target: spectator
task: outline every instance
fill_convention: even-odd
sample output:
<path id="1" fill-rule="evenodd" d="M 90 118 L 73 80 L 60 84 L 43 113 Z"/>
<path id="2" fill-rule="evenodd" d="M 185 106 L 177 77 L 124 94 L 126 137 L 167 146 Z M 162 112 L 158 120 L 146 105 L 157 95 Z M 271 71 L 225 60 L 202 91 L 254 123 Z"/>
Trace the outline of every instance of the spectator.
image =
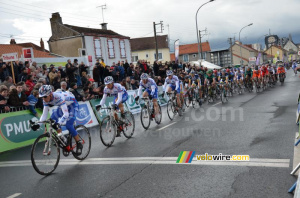
<path id="1" fill-rule="evenodd" d="M 83 97 L 87 100 L 93 99 L 94 97 L 95 96 L 89 93 L 89 88 L 88 87 L 84 87 L 82 91 L 82 93 Z"/>
<path id="2" fill-rule="evenodd" d="M 135 79 L 131 79 L 131 84 L 132 90 L 134 90 L 138 88 L 138 86 Z"/>
<path id="3" fill-rule="evenodd" d="M 82 85 L 85 85 L 87 82 L 88 81 L 87 74 L 84 70 L 82 73 L 81 82 L 82 80 Z"/>
<path id="4" fill-rule="evenodd" d="M 59 72 L 60 70 L 61 78 L 64 79 L 68 76 L 66 76 L 66 72 L 63 70 L 62 66 L 59 66 L 58 69 Z"/>
<path id="5" fill-rule="evenodd" d="M 2 58 L 0 58 L 0 81 L 4 81 L 5 79 L 8 75 L 6 75 L 6 64 L 4 63 Z"/>
<path id="6" fill-rule="evenodd" d="M 25 61 L 25 68 L 29 69 L 28 70 L 28 74 L 32 73 L 31 72 L 29 66 L 30 68 L 30 64 L 29 61 Z"/>
<path id="7" fill-rule="evenodd" d="M 47 71 L 47 67 L 46 64 L 43 64 L 42 67 L 42 73 L 45 71 Z"/>
<path id="8" fill-rule="evenodd" d="M 127 71 L 127 76 L 131 77 L 132 75 L 133 77 L 134 70 L 134 66 L 131 62 L 129 67 L 128 67 L 126 71 Z"/>
<path id="9" fill-rule="evenodd" d="M 94 86 L 93 81 L 88 81 L 85 86 L 86 87 L 90 88 L 89 89 L 89 93 L 92 95 L 99 95 L 99 93 L 100 89 L 98 88 L 94 88 Z"/>
<path id="10" fill-rule="evenodd" d="M 10 110 L 9 106 L 7 104 L 8 88 L 4 85 L 1 85 L 0 88 L 0 112 L 4 111 L 5 112 L 9 112 Z"/>
<path id="11" fill-rule="evenodd" d="M 67 83 L 64 81 L 63 81 L 60 83 L 61 87 L 61 91 L 67 91 L 68 90 L 67 86 L 68 87 Z M 74 82 L 73 81 L 73 83 L 74 83 Z"/>
<path id="12" fill-rule="evenodd" d="M 99 80 L 97 82 L 101 82 L 103 85 L 104 81 L 104 72 L 106 64 L 105 64 L 103 59 L 101 59 L 101 63 L 97 64 L 98 71 L 99 73 Z M 97 83 L 99 84 L 101 83 Z"/>
<path id="13" fill-rule="evenodd" d="M 164 83 L 164 81 L 163 81 L 161 76 L 158 76 L 157 86 L 158 84 L 158 86 L 162 86 Z"/>
<path id="14" fill-rule="evenodd" d="M 50 83 L 52 86 L 54 78 L 57 76 L 57 72 L 55 67 L 51 67 L 50 69 L 49 76 L 48 74 L 49 77 Z"/>
<path id="15" fill-rule="evenodd" d="M 13 81 L 12 77 L 8 76 L 4 79 L 6 80 L 0 85 L 4 85 L 8 88 L 7 89 L 11 88 L 9 87 L 13 85 Z"/>
<path id="16" fill-rule="evenodd" d="M 42 78 L 39 78 L 39 81 L 38 79 L 37 83 L 41 83 L 43 85 L 47 85 L 47 83 L 46 79 Z"/>
<path id="17" fill-rule="evenodd" d="M 104 78 L 108 76 L 112 76 L 112 72 L 111 74 L 112 71 L 110 67 L 108 66 L 106 66 L 104 72 Z"/>
<path id="18" fill-rule="evenodd" d="M 76 68 L 77 68 L 74 72 L 75 77 L 77 82 L 77 85 L 80 86 L 82 85 L 81 81 L 79 67 L 80 69 L 78 62 L 78 60 L 76 59 L 74 59 L 73 67 Z"/>
<path id="19" fill-rule="evenodd" d="M 122 81 L 125 77 L 125 70 L 123 66 L 124 61 L 121 62 L 123 63 L 118 66 L 119 76 L 119 81 Z"/>
<path id="20" fill-rule="evenodd" d="M 85 65 L 83 61 L 82 61 L 79 66 L 80 73 L 81 75 L 83 71 L 84 72 L 88 73 L 88 67 L 90 66 Z M 82 85 L 84 85 L 83 82 Z"/>
<path id="21" fill-rule="evenodd" d="M 43 109 L 43 99 L 38 97 L 38 101 L 35 106 L 37 108 Z M 34 86 L 34 90 L 37 90 L 38 92 L 39 88 L 43 85 L 42 83 L 38 83 Z"/>
<path id="22" fill-rule="evenodd" d="M 12 89 L 12 90 L 9 96 L 8 103 L 9 105 L 17 107 L 20 106 L 29 106 L 29 102 L 27 101 L 27 97 L 25 93 L 23 92 L 23 88 L 24 82 L 21 82 L 17 83 L 16 89 Z"/>
<path id="23" fill-rule="evenodd" d="M 128 90 L 128 89 L 126 85 L 126 80 L 124 79 L 119 83 L 124 87 L 125 87 L 126 90 Z"/>
<path id="24" fill-rule="evenodd" d="M 26 82 L 24 83 L 27 85 L 28 89 L 29 90 L 24 93 L 28 96 L 32 93 L 31 92 L 33 89 L 35 85 L 33 82 L 33 76 L 32 75 L 28 75 L 27 78 Z"/>
<path id="25" fill-rule="evenodd" d="M 76 83 L 72 83 L 70 86 L 69 90 L 75 97 L 77 101 L 85 101 L 85 98 L 77 91 L 77 87 L 78 88 Z"/>
<path id="26" fill-rule="evenodd" d="M 106 64 L 104 63 L 104 59 L 101 59 L 101 60 L 100 64 L 104 67 L 106 67 Z"/>
<path id="27" fill-rule="evenodd" d="M 27 100 L 29 103 L 29 109 L 32 114 L 36 117 L 39 117 L 38 114 L 35 109 L 36 105 L 38 102 L 39 95 L 39 91 L 35 89 L 36 90 L 33 90 L 31 95 L 28 96 Z"/>
<path id="28" fill-rule="evenodd" d="M 153 68 L 155 77 L 156 76 L 158 76 L 159 66 L 157 61 L 154 61 Z"/>
<path id="29" fill-rule="evenodd" d="M 18 77 L 18 82 L 25 82 L 27 78 L 29 70 L 27 67 L 23 67 L 25 68 L 22 68 L 22 72 Z"/>
<path id="30" fill-rule="evenodd" d="M 75 75 L 75 71 L 79 69 L 78 68 L 73 66 L 71 63 L 71 61 L 72 60 L 68 59 L 68 62 L 65 67 L 66 67 L 66 73 L 69 80 L 69 83 L 73 83 L 73 82 L 77 83 L 77 81 Z"/>
<path id="31" fill-rule="evenodd" d="M 127 90 L 132 90 L 132 86 L 130 82 L 131 80 L 129 76 L 127 76 L 126 79 L 126 84 Z"/>
<path id="32" fill-rule="evenodd" d="M 10 67 L 13 67 L 14 71 L 14 75 L 16 83 L 18 82 L 18 77 L 19 73 L 18 70 L 18 66 L 14 61 L 12 66 L 10 61 L 7 65 L 7 69 L 9 74 L 9 76 L 13 76 L 12 72 L 12 68 Z M 30 74 L 29 72 L 28 70 L 28 74 Z M 26 79 L 25 77 L 25 79 L 24 82 Z"/>
<path id="33" fill-rule="evenodd" d="M 31 72 L 35 72 L 36 69 L 37 71 L 37 64 L 34 60 L 34 62 L 32 62 L 31 66 L 29 68 Z"/>
<path id="34" fill-rule="evenodd" d="M 134 73 L 134 79 L 138 81 L 140 80 L 140 71 L 139 67 L 136 67 Z"/>

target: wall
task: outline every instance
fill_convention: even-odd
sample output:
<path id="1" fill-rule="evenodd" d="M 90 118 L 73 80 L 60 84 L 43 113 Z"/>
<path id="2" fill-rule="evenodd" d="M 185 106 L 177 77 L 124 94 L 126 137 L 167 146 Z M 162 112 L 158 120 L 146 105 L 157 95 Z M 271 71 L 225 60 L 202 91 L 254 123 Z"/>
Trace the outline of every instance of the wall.
<path id="1" fill-rule="evenodd" d="M 49 42 L 49 46 L 52 53 L 68 57 L 78 57 L 79 55 L 78 50 L 80 47 L 81 49 L 83 45 L 82 42 L 82 37 L 74 37 L 76 38 L 71 38 L 62 40 L 52 41 Z"/>
<path id="2" fill-rule="evenodd" d="M 297 53 L 298 53 L 298 49 L 299 50 L 297 46 L 295 45 L 290 41 L 288 41 L 286 45 L 284 47 L 285 50 L 289 51 L 290 49 Z"/>
<path id="3" fill-rule="evenodd" d="M 233 59 L 233 64 L 236 65 L 240 65 L 240 59 L 241 53 L 242 51 L 243 64 L 245 65 L 249 63 L 249 58 L 254 56 L 256 55 L 252 53 L 248 50 L 244 48 L 237 45 L 233 45 L 232 47 Z M 234 54 L 238 55 L 240 57 L 235 56 Z M 243 60 L 246 59 L 248 60 Z"/>
<path id="4" fill-rule="evenodd" d="M 273 56 L 274 57 L 277 55 L 281 61 L 283 57 L 283 50 L 278 48 L 274 46 L 272 46 L 272 47 L 266 50 L 265 52 L 268 54 Z M 279 56 L 278 54 L 279 52 Z"/>
<path id="5" fill-rule="evenodd" d="M 124 39 L 125 43 L 126 58 L 121 58 L 120 49 L 120 39 L 118 38 L 113 38 L 114 46 L 115 58 L 108 58 L 108 49 L 107 38 L 105 37 L 100 37 L 101 47 L 102 57 L 104 60 L 105 64 L 110 66 L 113 62 L 117 63 L 119 61 L 125 61 L 127 58 L 128 62 L 131 62 L 131 48 L 130 43 L 128 39 Z M 85 39 L 85 43 L 87 55 L 92 55 L 93 59 L 93 66 L 96 62 L 95 52 L 94 45 L 94 37 L 92 36 L 85 36 L 84 39 Z"/>

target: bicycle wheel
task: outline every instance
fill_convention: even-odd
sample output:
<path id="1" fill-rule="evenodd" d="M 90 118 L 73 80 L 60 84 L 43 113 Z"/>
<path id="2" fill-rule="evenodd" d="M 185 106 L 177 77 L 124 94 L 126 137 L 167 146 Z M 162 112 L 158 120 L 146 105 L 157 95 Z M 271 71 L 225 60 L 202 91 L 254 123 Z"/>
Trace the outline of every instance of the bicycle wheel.
<path id="1" fill-rule="evenodd" d="M 49 132 L 44 134 L 40 135 L 35 141 L 32 147 L 31 152 L 31 160 L 33 167 L 37 173 L 41 174 L 42 175 L 49 175 L 57 168 L 60 158 L 60 150 L 56 141 L 52 138 L 50 140 L 50 136 Z"/>
<path id="2" fill-rule="evenodd" d="M 199 100 L 198 102 L 199 98 L 199 95 L 197 94 L 200 94 L 195 91 L 193 95 L 193 97 L 192 104 L 193 108 L 197 108 L 201 105 L 199 105 Z"/>
<path id="3" fill-rule="evenodd" d="M 173 120 L 175 115 L 175 109 L 174 104 L 172 100 L 173 99 L 170 99 L 167 104 L 167 113 L 170 120 Z"/>
<path id="4" fill-rule="evenodd" d="M 75 127 L 75 131 L 76 130 L 78 134 L 80 139 L 83 146 L 81 155 L 77 155 L 76 150 L 76 144 L 71 144 L 73 149 L 72 153 L 75 158 L 79 160 L 83 160 L 89 155 L 91 147 L 91 137 L 89 131 L 86 127 L 82 125 L 79 125 Z M 72 139 L 71 142 L 73 141 Z"/>
<path id="5" fill-rule="evenodd" d="M 117 131 L 115 123 L 113 123 L 113 120 L 111 120 L 110 116 L 106 116 L 102 121 L 100 124 L 100 138 L 102 142 L 105 146 L 110 147 L 113 143 L 115 139 L 116 135 L 116 131 Z"/>
<path id="6" fill-rule="evenodd" d="M 162 114 L 161 107 L 158 103 L 159 111 L 159 112 L 155 117 L 155 122 L 158 124 L 160 124 L 162 119 Z"/>
<path id="7" fill-rule="evenodd" d="M 150 113 L 148 108 L 145 104 L 141 110 L 140 117 L 140 118 L 143 128 L 147 130 L 149 127 L 151 122 Z"/>
<path id="8" fill-rule="evenodd" d="M 189 107 L 190 103 L 191 103 L 189 94 L 187 92 L 184 97 L 184 102 L 186 107 Z"/>
<path id="9" fill-rule="evenodd" d="M 122 120 L 126 123 L 123 126 L 123 133 L 126 138 L 131 138 L 134 132 L 135 128 L 135 121 L 134 117 L 132 113 L 127 111 L 125 114 L 125 118 Z"/>

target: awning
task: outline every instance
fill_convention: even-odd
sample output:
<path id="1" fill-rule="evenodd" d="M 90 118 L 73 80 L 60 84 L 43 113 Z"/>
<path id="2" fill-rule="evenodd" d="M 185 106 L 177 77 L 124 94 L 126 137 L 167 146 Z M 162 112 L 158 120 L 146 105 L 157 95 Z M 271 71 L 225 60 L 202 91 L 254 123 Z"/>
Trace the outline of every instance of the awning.
<path id="1" fill-rule="evenodd" d="M 201 60 L 201 64 L 203 67 L 207 67 L 209 69 L 221 69 L 223 68 L 207 61 L 203 60 Z M 199 67 L 200 65 L 200 60 L 196 61 L 194 61 L 188 62 L 193 66 L 194 64 Z"/>

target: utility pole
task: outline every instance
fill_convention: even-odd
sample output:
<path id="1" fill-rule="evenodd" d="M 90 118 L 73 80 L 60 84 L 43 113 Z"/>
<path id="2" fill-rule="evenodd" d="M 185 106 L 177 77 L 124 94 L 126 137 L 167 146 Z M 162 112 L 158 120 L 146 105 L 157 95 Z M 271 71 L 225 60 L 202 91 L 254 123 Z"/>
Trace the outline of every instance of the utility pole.
<path id="1" fill-rule="evenodd" d="M 199 35 L 200 49 L 200 60 L 203 59 L 202 47 L 201 38 L 207 34 L 206 31 L 207 33 L 207 27 L 206 29 L 201 31 L 200 29 L 199 31 Z M 201 32 L 205 31 L 204 32 L 206 33 L 201 36 Z"/>
<path id="2" fill-rule="evenodd" d="M 230 48 L 230 53 L 231 67 L 233 64 L 233 58 L 232 45 L 232 38 L 227 39 L 229 40 Z"/>
<path id="3" fill-rule="evenodd" d="M 156 54 L 155 60 L 157 61 L 158 59 L 158 45 L 157 38 L 156 25 L 161 25 L 161 32 L 157 32 L 160 33 L 162 33 L 164 29 L 163 28 L 163 21 L 159 21 L 161 22 L 156 24 L 157 23 L 153 22 L 154 34 L 155 40 Z"/>

